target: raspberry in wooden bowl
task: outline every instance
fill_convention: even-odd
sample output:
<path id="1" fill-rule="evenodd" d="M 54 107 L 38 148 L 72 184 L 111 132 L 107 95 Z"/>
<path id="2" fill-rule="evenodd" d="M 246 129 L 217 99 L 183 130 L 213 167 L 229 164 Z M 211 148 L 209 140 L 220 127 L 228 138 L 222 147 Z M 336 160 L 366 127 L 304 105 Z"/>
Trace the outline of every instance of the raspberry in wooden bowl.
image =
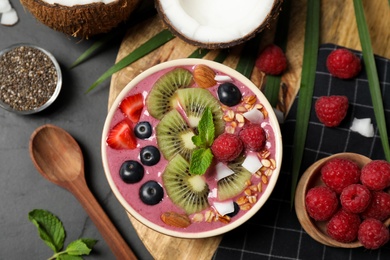
<path id="1" fill-rule="evenodd" d="M 354 248 L 363 246 L 370 249 L 378 249 L 371 246 L 376 245 L 381 246 L 389 240 L 389 234 L 388 227 L 390 223 L 390 199 L 389 186 L 380 190 L 373 190 L 362 183 L 361 178 L 361 172 L 366 170 L 374 162 L 380 162 L 382 165 L 384 161 L 372 161 L 369 157 L 354 153 L 340 153 L 322 159 L 311 165 L 303 174 L 298 184 L 295 196 L 295 208 L 298 219 L 306 232 L 314 239 L 318 242 L 328 246 L 347 248 Z M 379 227 L 384 230 L 382 237 L 378 236 L 374 241 L 367 241 L 367 237 L 373 237 L 365 232 Z M 367 228 L 373 222 L 372 227 Z"/>
<path id="2" fill-rule="evenodd" d="M 242 224 L 256 213 L 268 199 L 278 179 L 282 157 L 282 139 L 276 116 L 265 97 L 253 83 L 233 69 L 219 63 L 200 59 L 182 59 L 167 62 L 154 66 L 137 76 L 121 91 L 110 110 L 105 123 L 102 136 L 102 160 L 107 179 L 118 200 L 129 213 L 143 224 L 164 234 L 185 238 L 199 238 L 215 236 L 227 232 Z"/>

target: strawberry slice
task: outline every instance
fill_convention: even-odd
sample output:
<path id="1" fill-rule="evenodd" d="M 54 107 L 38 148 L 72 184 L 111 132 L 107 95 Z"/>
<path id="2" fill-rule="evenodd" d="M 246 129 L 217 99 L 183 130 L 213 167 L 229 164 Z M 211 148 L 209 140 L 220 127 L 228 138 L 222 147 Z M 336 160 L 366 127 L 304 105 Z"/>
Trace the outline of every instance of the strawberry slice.
<path id="1" fill-rule="evenodd" d="M 132 129 L 129 124 L 124 120 L 115 125 L 115 126 L 110 130 L 106 141 L 109 146 L 114 149 L 135 149 L 137 145 L 136 139 L 132 130 Z"/>
<path id="2" fill-rule="evenodd" d="M 143 97 L 141 93 L 139 93 L 134 95 L 126 97 L 120 104 L 119 107 L 122 112 L 134 123 L 138 123 L 142 110 L 144 106 L 144 102 Z"/>

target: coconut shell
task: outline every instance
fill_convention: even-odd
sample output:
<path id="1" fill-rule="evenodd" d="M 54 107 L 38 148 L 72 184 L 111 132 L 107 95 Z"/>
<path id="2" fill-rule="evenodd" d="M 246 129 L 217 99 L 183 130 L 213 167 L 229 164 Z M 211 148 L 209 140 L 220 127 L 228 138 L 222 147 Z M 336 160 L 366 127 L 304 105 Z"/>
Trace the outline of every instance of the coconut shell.
<path id="1" fill-rule="evenodd" d="M 281 5 L 283 2 L 283 0 L 274 0 L 273 6 L 271 10 L 264 21 L 255 29 L 244 37 L 228 42 L 212 42 L 206 43 L 194 40 L 183 35 L 173 26 L 168 18 L 165 14 L 159 0 L 155 1 L 156 8 L 160 18 L 167 27 L 172 33 L 180 38 L 186 42 L 197 47 L 207 49 L 220 49 L 229 48 L 243 43 L 251 39 L 258 33 L 270 25 L 274 19 L 276 19 L 281 9 Z M 244 4 L 245 0 L 243 0 Z"/>
<path id="2" fill-rule="evenodd" d="M 119 0 L 106 4 L 100 2 L 91 4 L 70 6 L 65 6 L 57 4 L 48 4 L 47 2 L 40 0 L 20 0 L 23 6 L 40 22 L 53 29 L 74 37 L 85 38 L 102 33 L 108 32 L 122 22 L 128 19 L 133 10 L 137 7 L 139 0 Z"/>

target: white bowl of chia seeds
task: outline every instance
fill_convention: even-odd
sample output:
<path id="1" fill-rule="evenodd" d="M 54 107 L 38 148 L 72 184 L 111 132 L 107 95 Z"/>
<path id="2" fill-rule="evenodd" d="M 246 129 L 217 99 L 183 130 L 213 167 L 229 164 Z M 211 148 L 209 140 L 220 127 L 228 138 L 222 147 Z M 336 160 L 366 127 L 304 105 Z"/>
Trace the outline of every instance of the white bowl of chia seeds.
<path id="1" fill-rule="evenodd" d="M 14 45 L 0 51 L 0 106 L 6 110 L 24 115 L 37 113 L 45 109 L 52 104 L 59 94 L 62 84 L 62 76 L 60 67 L 54 56 L 47 51 L 39 47 L 26 43 Z"/>

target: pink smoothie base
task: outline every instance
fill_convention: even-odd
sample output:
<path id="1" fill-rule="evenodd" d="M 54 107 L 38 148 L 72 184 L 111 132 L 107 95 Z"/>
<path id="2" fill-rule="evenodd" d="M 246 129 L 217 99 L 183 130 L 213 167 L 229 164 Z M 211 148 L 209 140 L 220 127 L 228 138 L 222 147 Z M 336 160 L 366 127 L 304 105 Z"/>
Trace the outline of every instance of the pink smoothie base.
<path id="1" fill-rule="evenodd" d="M 117 97 L 110 110 L 105 123 L 102 136 L 102 153 L 103 165 L 109 184 L 119 201 L 129 213 L 142 223 L 159 232 L 173 236 L 187 238 L 197 238 L 215 236 L 226 232 L 240 225 L 256 213 L 270 196 L 278 178 L 282 156 L 282 144 L 279 126 L 272 109 L 261 92 L 248 79 L 229 67 L 210 61 L 199 59 L 183 59 L 171 61 L 157 65 L 140 74 L 125 87 Z M 220 75 L 228 75 L 234 80 L 234 84 L 240 88 L 243 96 L 256 94 L 258 100 L 266 109 L 269 117 L 261 124 L 268 136 L 266 147 L 271 153 L 271 158 L 275 159 L 277 167 L 269 178 L 268 184 L 263 186 L 263 191 L 258 196 L 258 200 L 249 211 L 241 210 L 227 225 L 219 221 L 193 223 L 187 228 L 176 228 L 165 224 L 160 218 L 163 212 L 172 211 L 180 213 L 185 212 L 173 204 L 164 189 L 164 198 L 159 204 L 151 206 L 145 205 L 139 198 L 139 190 L 142 184 L 149 180 L 155 180 L 163 186 L 161 176 L 168 162 L 162 155 L 159 163 L 153 166 L 145 166 L 145 175 L 139 183 L 133 184 L 127 184 L 120 179 L 119 170 L 123 162 L 127 160 L 135 160 L 140 162 L 139 153 L 141 148 L 147 145 L 157 145 L 154 129 L 160 121 L 150 116 L 145 106 L 140 121 L 148 121 L 153 126 L 153 135 L 146 140 L 137 139 L 138 145 L 135 150 L 116 150 L 107 146 L 106 139 L 109 129 L 125 118 L 118 108 L 120 102 L 126 97 L 141 92 L 145 98 L 156 80 L 169 71 L 177 67 L 185 68 L 191 71 L 196 64 L 204 64 L 214 69 Z M 216 187 L 215 174 L 211 166 L 205 176 L 211 192 Z M 216 97 L 217 86 L 207 89 Z M 217 199 L 210 194 L 209 198 L 210 206 Z M 256 184 L 261 180 L 252 176 L 252 183 Z"/>

